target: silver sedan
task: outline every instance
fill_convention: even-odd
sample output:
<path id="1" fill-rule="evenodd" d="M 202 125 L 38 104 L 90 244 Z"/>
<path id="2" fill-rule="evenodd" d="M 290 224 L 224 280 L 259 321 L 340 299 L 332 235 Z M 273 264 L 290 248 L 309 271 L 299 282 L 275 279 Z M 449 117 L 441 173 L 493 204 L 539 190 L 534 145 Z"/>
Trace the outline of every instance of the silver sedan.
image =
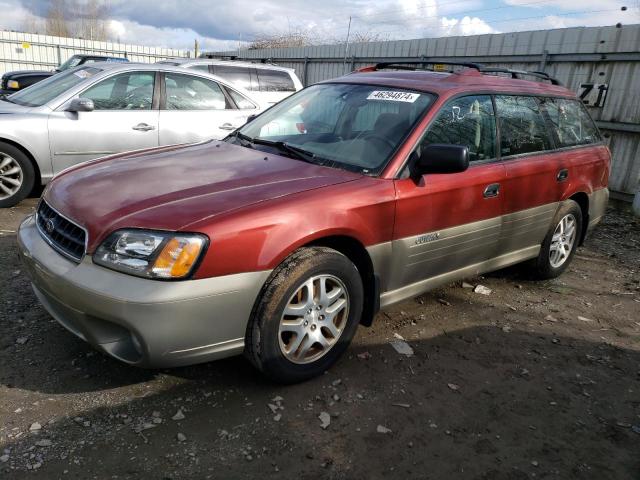
<path id="1" fill-rule="evenodd" d="M 261 111 L 264 107 L 244 90 L 206 72 L 192 71 L 166 65 L 97 63 L 79 67 L 53 76 L 26 89 L 0 100 L 0 208 L 13 206 L 27 196 L 37 184 L 46 184 L 56 174 L 70 166 L 99 157 L 121 152 L 174 144 L 188 143 L 222 138 L 246 122 L 247 118 Z"/>

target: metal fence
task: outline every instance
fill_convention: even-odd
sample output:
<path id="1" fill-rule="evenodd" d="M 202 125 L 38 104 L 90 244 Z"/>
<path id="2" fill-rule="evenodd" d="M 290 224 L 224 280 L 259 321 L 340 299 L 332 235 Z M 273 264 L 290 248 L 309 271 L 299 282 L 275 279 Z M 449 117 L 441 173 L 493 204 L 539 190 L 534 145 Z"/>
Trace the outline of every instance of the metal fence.
<path id="1" fill-rule="evenodd" d="M 171 57 L 189 57 L 189 51 L 125 44 L 87 40 L 75 38 L 67 38 L 7 31 L 0 31 L 0 75 L 8 71 L 17 70 L 51 70 L 59 65 L 75 54 L 95 54 L 119 56 L 125 57 L 134 62 L 150 63 Z"/>
<path id="2" fill-rule="evenodd" d="M 459 60 L 525 70 L 542 70 L 557 78 L 566 86 L 580 95 L 587 104 L 594 119 L 609 138 L 613 159 L 610 187 L 624 199 L 638 191 L 640 184 L 640 24 L 620 27 L 587 27 L 473 36 L 363 43 L 359 44 L 290 48 L 210 52 L 214 55 L 236 56 L 246 60 L 269 60 L 279 65 L 294 68 L 305 85 L 340 76 L 360 67 L 383 61 L 422 59 L 433 61 Z"/>

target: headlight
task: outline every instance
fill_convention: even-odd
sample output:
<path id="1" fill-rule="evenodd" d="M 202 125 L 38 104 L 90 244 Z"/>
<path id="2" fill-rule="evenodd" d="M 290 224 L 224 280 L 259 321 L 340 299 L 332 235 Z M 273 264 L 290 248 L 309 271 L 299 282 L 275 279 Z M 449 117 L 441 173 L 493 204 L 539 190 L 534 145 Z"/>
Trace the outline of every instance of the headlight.
<path id="1" fill-rule="evenodd" d="M 20 87 L 19 82 L 15 80 L 9 80 L 7 83 L 7 87 L 10 89 L 19 89 Z"/>
<path id="2" fill-rule="evenodd" d="M 168 232 L 138 230 L 120 230 L 113 233 L 99 246 L 93 257 L 94 263 L 125 273 L 149 278 L 166 279 L 178 279 L 188 277 L 207 245 L 207 237 L 199 234 L 184 234 Z"/>

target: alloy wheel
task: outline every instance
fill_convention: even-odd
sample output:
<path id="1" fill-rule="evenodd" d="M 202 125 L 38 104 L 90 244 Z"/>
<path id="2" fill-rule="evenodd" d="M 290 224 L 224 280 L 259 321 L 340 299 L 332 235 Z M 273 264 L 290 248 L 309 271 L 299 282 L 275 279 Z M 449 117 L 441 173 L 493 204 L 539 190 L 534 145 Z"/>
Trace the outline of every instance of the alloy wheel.
<path id="1" fill-rule="evenodd" d="M 577 233 L 576 229 L 577 221 L 573 214 L 568 214 L 562 218 L 556 227 L 550 244 L 549 257 L 550 265 L 554 268 L 558 268 L 566 262 L 570 255 L 576 239 Z"/>
<path id="2" fill-rule="evenodd" d="M 12 157 L 5 153 L 0 152 L 0 199 L 6 199 L 16 194 L 22 185 L 23 181 L 23 172 L 19 163 Z"/>
<path id="3" fill-rule="evenodd" d="M 280 320 L 278 337 L 281 351 L 289 361 L 299 364 L 306 364 L 314 362 L 329 352 L 337 343 L 347 324 L 349 313 L 349 294 L 343 282 L 335 276 L 326 274 L 312 277 L 304 281 L 296 290 L 287 303 Z"/>

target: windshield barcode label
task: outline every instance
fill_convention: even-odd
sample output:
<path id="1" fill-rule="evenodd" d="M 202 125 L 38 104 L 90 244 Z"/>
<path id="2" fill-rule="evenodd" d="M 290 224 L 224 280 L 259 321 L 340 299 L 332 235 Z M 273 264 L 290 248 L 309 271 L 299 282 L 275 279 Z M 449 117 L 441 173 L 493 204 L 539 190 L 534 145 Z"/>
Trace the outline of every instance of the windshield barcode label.
<path id="1" fill-rule="evenodd" d="M 420 94 L 404 92 L 396 91 L 372 91 L 367 98 L 369 100 L 375 100 L 392 101 L 413 103 L 419 98 Z"/>

